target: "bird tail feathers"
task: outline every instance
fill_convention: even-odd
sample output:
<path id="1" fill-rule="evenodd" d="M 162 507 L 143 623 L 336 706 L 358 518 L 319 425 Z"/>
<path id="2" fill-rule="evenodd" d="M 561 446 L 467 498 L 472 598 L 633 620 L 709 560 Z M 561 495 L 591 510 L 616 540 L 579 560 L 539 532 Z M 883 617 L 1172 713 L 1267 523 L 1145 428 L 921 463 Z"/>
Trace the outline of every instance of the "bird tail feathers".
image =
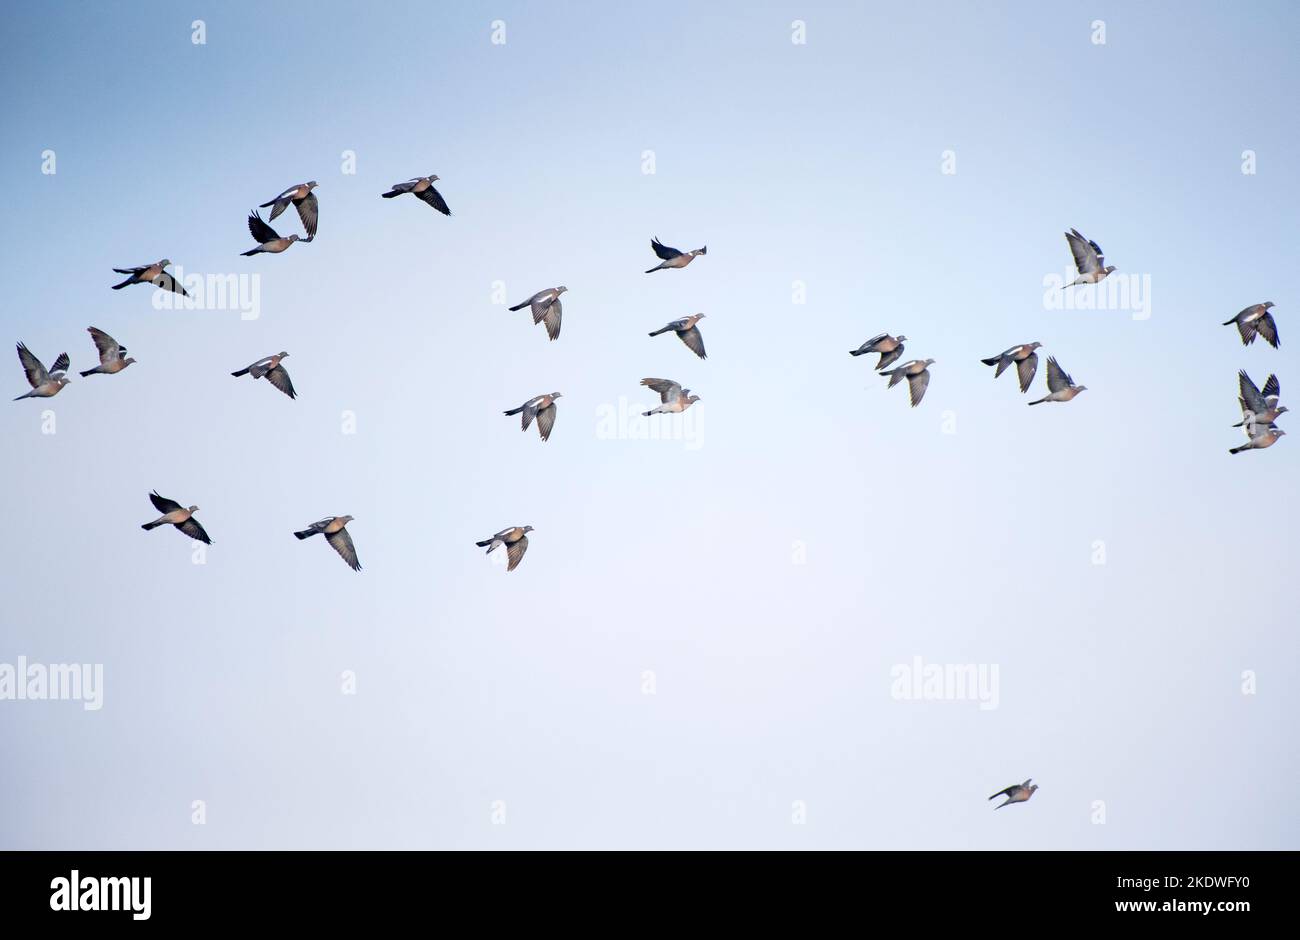
<path id="1" fill-rule="evenodd" d="M 308 529 L 307 530 L 295 531 L 294 534 L 297 539 L 302 540 L 317 534 L 317 529 Z"/>
<path id="2" fill-rule="evenodd" d="M 163 524 L 161 520 L 145 523 L 147 524 L 142 524 L 141 528 L 146 531 L 151 530 Z"/>
<path id="3" fill-rule="evenodd" d="M 96 374 L 100 371 L 98 367 L 89 370 L 83 371 L 79 373 L 82 377 L 86 377 L 92 374 Z"/>
<path id="4" fill-rule="evenodd" d="M 113 290 L 118 290 L 130 285 L 134 282 L 134 274 L 120 283 L 111 286 Z"/>
<path id="5" fill-rule="evenodd" d="M 530 301 L 526 301 L 522 303 L 508 308 L 509 310 L 513 312 L 521 310 L 529 305 Z"/>

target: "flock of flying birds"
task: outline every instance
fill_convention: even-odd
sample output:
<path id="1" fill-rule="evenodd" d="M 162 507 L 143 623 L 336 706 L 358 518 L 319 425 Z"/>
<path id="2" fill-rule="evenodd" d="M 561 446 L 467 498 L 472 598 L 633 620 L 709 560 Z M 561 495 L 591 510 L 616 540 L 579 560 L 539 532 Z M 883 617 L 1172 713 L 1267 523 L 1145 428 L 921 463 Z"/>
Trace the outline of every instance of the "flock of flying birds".
<path id="1" fill-rule="evenodd" d="M 240 255 L 281 254 L 297 242 L 310 243 L 316 238 L 319 214 L 316 180 L 292 186 L 257 208 L 271 210 L 266 221 L 256 210 L 247 217 L 248 229 L 257 246 Z M 54 397 L 69 383 L 70 359 L 65 351 L 48 368 L 20 341 L 16 349 L 31 390 L 14 400 Z M 185 506 L 154 491 L 148 497 L 161 516 L 141 526 L 146 531 L 169 524 L 192 539 L 211 545 L 207 532 L 195 516 L 199 506 Z M 362 569 L 348 528 L 351 514 L 324 518 L 293 534 L 302 541 L 320 533 L 354 571 Z M 191 296 L 167 269 L 172 262 L 165 258 L 151 264 L 112 270 L 127 277 L 111 287 L 116 291 L 139 283 L 187 296 Z M 561 286 L 540 291 L 509 310 L 531 309 L 534 324 L 544 323 L 550 341 L 559 338 L 562 314 L 561 296 L 568 288 Z M 542 441 L 549 439 L 556 419 L 556 401 L 562 393 L 554 392 L 529 399 L 518 407 L 503 412 L 507 416 L 521 415 L 522 430 L 527 432 L 534 419 Z M 136 361 L 112 336 L 94 326 L 88 328 L 101 363 L 79 375 L 117 374 Z M 265 378 L 269 384 L 293 400 L 298 396 L 282 361 L 290 354 L 283 350 L 230 373 L 235 377 Z M 646 378 L 640 383 L 658 393 L 662 403 L 644 414 L 678 414 L 701 399 L 672 379 Z M 513 571 L 525 555 L 531 525 L 509 527 L 475 544 L 490 553 L 503 545 L 506 549 L 508 571 Z M 409 193 L 447 217 L 452 214 L 444 198 L 433 184 L 440 178 L 433 174 L 396 184 L 381 196 L 387 200 Z M 698 323 L 704 316 L 702 312 L 672 322 L 649 334 L 651 338 L 672 330 L 699 359 L 707 358 Z M 684 268 L 699 256 L 707 254 L 707 247 L 682 252 L 653 239 L 650 246 L 660 262 L 645 273 Z M 269 225 L 293 205 L 306 233 L 283 236 Z"/>
<path id="2" fill-rule="evenodd" d="M 248 229 L 258 246 L 240 254 L 282 253 L 297 242 L 312 243 L 317 233 L 319 210 L 315 180 L 293 186 L 258 207 L 270 209 L 268 221 L 255 211 L 248 216 Z M 1289 409 L 1279 404 L 1280 383 L 1270 374 L 1261 390 L 1243 369 L 1238 375 L 1240 408 L 1246 443 L 1230 449 L 1232 454 L 1269 447 L 1285 434 L 1274 422 Z M 878 354 L 875 370 L 888 379 L 888 388 L 907 380 L 912 407 L 919 405 L 929 385 L 932 359 L 917 359 L 886 369 L 902 357 L 907 336 L 881 333 L 850 352 L 852 356 Z M 54 397 L 69 381 L 70 358 L 62 352 L 48 369 L 21 341 L 16 349 L 31 390 L 15 399 Z M 1064 288 L 1098 284 L 1116 269 L 1106 264 L 1101 246 L 1072 229 L 1065 234 L 1079 276 Z M 1021 393 L 1027 393 L 1037 373 L 1039 341 L 1013 346 L 980 362 L 995 369 L 995 378 L 1014 365 Z M 1248 307 L 1222 325 L 1236 325 L 1244 346 L 1261 337 L 1276 349 L 1280 340 L 1270 301 Z M 185 507 L 154 492 L 149 496 L 160 517 L 142 526 L 146 531 L 169 523 L 191 538 L 211 544 L 205 529 L 194 517 L 198 506 Z M 361 568 L 347 525 L 354 517 L 345 515 L 324 518 L 293 534 L 301 540 L 320 533 L 354 571 Z M 543 324 L 551 341 L 561 334 L 563 285 L 539 291 L 509 310 L 530 309 L 534 324 Z M 560 391 L 533 397 L 503 414 L 520 417 L 524 433 L 535 420 L 541 441 L 548 440 L 554 427 Z M 184 288 L 166 269 L 172 262 L 165 258 L 153 264 L 112 270 L 127 277 L 111 287 L 116 291 L 140 283 L 189 296 Z M 701 398 L 675 380 L 647 377 L 640 382 L 660 396 L 660 404 L 642 415 L 683 413 Z M 98 352 L 99 364 L 79 375 L 117 374 L 136 361 L 113 337 L 94 326 L 87 328 Z M 289 353 L 281 350 L 230 374 L 263 379 L 293 400 L 297 394 L 283 362 Z M 433 174 L 396 184 L 381 196 L 388 200 L 408 193 L 448 217 L 452 212 L 434 184 L 440 178 Z M 476 544 L 490 552 L 505 545 L 510 572 L 523 560 L 532 526 L 511 526 Z M 1088 387 L 1075 383 L 1054 356 L 1047 359 L 1047 394 L 1028 403 L 1069 402 Z M 671 331 L 700 359 L 707 358 L 699 323 L 706 315 L 698 313 L 673 321 L 648 334 L 652 338 Z M 674 249 L 653 238 L 650 246 L 660 262 L 644 273 L 684 268 L 707 253 L 707 246 L 689 251 Z M 293 205 L 306 234 L 282 236 L 269 225 Z"/>

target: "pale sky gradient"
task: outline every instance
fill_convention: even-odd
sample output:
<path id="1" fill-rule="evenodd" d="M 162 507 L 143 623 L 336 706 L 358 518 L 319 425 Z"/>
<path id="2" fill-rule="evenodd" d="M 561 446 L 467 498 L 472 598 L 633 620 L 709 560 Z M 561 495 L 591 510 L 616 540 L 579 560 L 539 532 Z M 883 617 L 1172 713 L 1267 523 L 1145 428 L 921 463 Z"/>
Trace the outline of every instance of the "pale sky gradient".
<path id="1" fill-rule="evenodd" d="M 1300 201 L 1296 6 L 1278 3 L 832 4 L 806 1 L 644 9 L 593 3 L 393 4 L 48 4 L 12 8 L 0 35 L 3 339 L 91 368 L 90 324 L 114 334 L 139 361 L 120 376 L 77 378 L 54 401 L 3 403 L 5 531 L 0 550 L 8 597 L 0 661 L 103 663 L 104 708 L 90 713 L 74 702 L 0 702 L 0 848 L 478 848 L 1297 849 L 1296 626 L 1299 437 L 1234 458 L 1237 369 L 1280 376 L 1285 402 L 1300 382 L 1293 209 Z M 1121 273 L 1150 277 L 1152 313 L 1045 310 L 1043 277 L 1066 272 L 1071 225 L 1098 241 Z M 259 273 L 262 313 L 154 310 L 148 287 L 109 291 L 117 268 L 166 257 L 190 273 Z M 641 376 L 674 377 L 696 390 L 699 444 L 598 437 L 599 408 L 644 403 Z M 307 178 L 320 181 L 320 236 L 281 255 L 246 258 L 248 210 Z M 891 666 L 924 661 L 998 665 L 1000 707 L 891 699 Z M 978 359 L 1035 339 L 1089 389 L 1071 404 L 1035 407 Z M 909 335 L 907 355 L 938 360 L 919 409 L 846 351 L 882 330 Z M 199 512 L 215 543 L 200 566 L 177 531 L 142 532 L 153 487 Z M 560 341 L 492 298 L 500 280 L 511 304 L 557 283 L 569 286 Z M 347 513 L 364 571 L 353 575 L 320 539 L 299 543 L 290 533 L 325 515 Z M 564 392 L 553 437 L 544 445 L 500 412 L 552 389 Z M 501 527 L 535 525 L 528 557 L 509 575 L 472 545 Z M 1227 317 L 1272 299 L 1283 345 L 1242 347 Z M 228 373 L 283 348 L 299 400 Z M 451 219 L 410 198 L 378 198 L 394 181 L 438 173 Z M 647 276 L 650 236 L 710 253 L 686 269 Z M 711 358 L 703 363 L 655 327 L 698 310 Z M 1029 804 L 994 812 L 987 795 L 1030 776 L 1042 787 Z M 11 398 L 26 388 L 15 356 L 0 367 Z M 206 800 L 207 825 L 191 824 L 191 801 Z M 207 45 L 191 44 L 192 20 L 206 20 Z M 1243 671 L 1258 673 L 1258 695 L 1241 694 Z M 807 21 L 807 45 L 790 42 L 794 19 Z M 1242 175 L 1242 151 L 1257 152 L 1258 174 Z"/>

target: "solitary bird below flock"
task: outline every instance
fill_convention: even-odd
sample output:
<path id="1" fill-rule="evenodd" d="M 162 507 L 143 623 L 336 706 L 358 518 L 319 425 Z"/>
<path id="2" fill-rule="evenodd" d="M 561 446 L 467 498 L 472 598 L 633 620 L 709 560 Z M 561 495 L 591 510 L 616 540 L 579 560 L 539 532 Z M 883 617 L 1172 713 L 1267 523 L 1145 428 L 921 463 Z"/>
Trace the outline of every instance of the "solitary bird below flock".
<path id="1" fill-rule="evenodd" d="M 346 516 L 327 517 L 314 523 L 306 529 L 293 533 L 301 541 L 317 534 L 323 534 L 330 545 L 355 572 L 361 569 L 352 539 L 346 529 L 347 524 L 355 518 L 347 514 Z"/>
<path id="2" fill-rule="evenodd" d="M 684 344 L 701 359 L 707 359 L 701 332 L 697 326 L 698 321 L 707 316 L 701 312 L 693 315 L 673 321 L 658 330 L 648 333 L 651 338 L 669 331 L 674 331 Z"/>
<path id="3" fill-rule="evenodd" d="M 1279 416 L 1289 410 L 1286 406 L 1279 405 L 1280 395 L 1280 384 L 1275 375 L 1269 375 L 1262 392 L 1242 369 L 1239 374 L 1240 405 L 1244 419 L 1232 427 L 1244 427 L 1252 425 L 1272 425 Z"/>
<path id="4" fill-rule="evenodd" d="M 993 800 L 1000 796 L 1007 796 L 1006 800 L 994 809 L 999 809 L 1014 803 L 1021 803 L 1027 801 L 1038 788 L 1037 784 L 1030 786 L 1032 777 L 1019 785 L 1013 785 L 991 796 L 988 800 Z"/>
<path id="5" fill-rule="evenodd" d="M 548 440 L 555 422 L 557 414 L 555 400 L 563 396 L 558 391 L 553 393 L 537 396 L 529 400 L 520 406 L 503 412 L 505 416 L 521 415 L 521 430 L 527 431 L 532 421 L 536 417 L 539 435 L 542 441 Z"/>
<path id="6" fill-rule="evenodd" d="M 1248 307 L 1221 325 L 1236 325 L 1244 345 L 1249 345 L 1253 343 L 1257 335 L 1262 336 L 1274 349 L 1279 347 L 1279 338 L 1275 321 L 1269 310 L 1276 305 L 1270 301 Z"/>
<path id="7" fill-rule="evenodd" d="M 560 295 L 567 291 L 567 287 L 560 286 L 541 291 L 533 295 L 525 301 L 509 308 L 511 312 L 521 310 L 526 307 L 531 307 L 534 324 L 544 321 L 550 340 L 557 339 L 561 330 L 562 307 Z"/>
<path id="8" fill-rule="evenodd" d="M 271 200 L 260 205 L 259 208 L 271 207 L 269 221 L 274 221 L 291 204 L 296 207 L 307 236 L 303 241 L 312 241 L 317 231 L 318 215 L 318 200 L 312 191 L 318 184 L 314 180 L 289 188 Z"/>
<path id="9" fill-rule="evenodd" d="M 1066 402 L 1071 400 L 1082 391 L 1086 390 L 1086 386 L 1075 385 L 1071 377 L 1062 370 L 1054 357 L 1048 357 L 1048 364 L 1047 382 L 1049 394 L 1037 400 L 1029 402 L 1030 406 L 1046 402 Z"/>
<path id="10" fill-rule="evenodd" d="M 651 273 L 660 270 L 683 268 L 690 264 L 696 257 L 707 253 L 707 246 L 685 252 L 663 245 L 657 237 L 652 239 L 651 245 L 654 252 L 661 260 L 660 264 L 653 268 L 649 269 L 644 273 Z"/>
<path id="11" fill-rule="evenodd" d="M 435 175 L 415 178 L 406 182 L 393 185 L 388 192 L 381 194 L 383 198 L 390 199 L 408 193 L 412 194 L 446 216 L 450 216 L 451 212 L 446 202 L 433 184 L 439 177 Z"/>
<path id="12" fill-rule="evenodd" d="M 27 398 L 51 398 L 70 382 L 65 373 L 70 366 L 70 361 L 66 353 L 60 353 L 49 370 L 20 341 L 17 345 L 17 352 L 31 390 L 24 394 L 16 397 L 15 401 Z"/>
<path id="13" fill-rule="evenodd" d="M 114 374 L 121 371 L 136 361 L 133 357 L 125 357 L 126 348 L 121 346 L 108 334 L 94 327 L 89 327 L 88 330 L 97 348 L 100 361 L 100 365 L 94 368 L 79 372 L 83 378 L 93 374 Z"/>
<path id="14" fill-rule="evenodd" d="M 176 280 L 174 276 L 163 270 L 172 263 L 167 259 L 163 259 L 154 264 L 125 269 L 112 269 L 116 273 L 129 275 L 126 280 L 111 286 L 115 291 L 134 284 L 147 283 L 159 288 L 178 293 L 186 297 L 190 296 Z"/>
<path id="15" fill-rule="evenodd" d="M 298 235 L 292 234 L 286 237 L 282 237 L 262 219 L 256 211 L 248 216 L 248 226 L 251 236 L 259 243 L 257 247 L 241 253 L 242 256 L 250 256 L 260 253 L 280 253 L 286 250 L 294 243 L 300 240 Z"/>
<path id="16" fill-rule="evenodd" d="M 277 354 L 263 358 L 245 368 L 231 373 L 236 378 L 250 373 L 254 380 L 265 377 L 269 383 L 292 399 L 296 399 L 296 393 L 289 376 L 281 363 L 289 354 L 283 351 Z"/>
<path id="17" fill-rule="evenodd" d="M 865 342 L 856 350 L 850 351 L 851 355 L 855 357 L 872 353 L 879 353 L 880 357 L 874 369 L 881 370 L 900 358 L 904 351 L 904 341 L 908 338 L 901 334 L 896 337 L 886 333 L 875 336 Z"/>
<path id="18" fill-rule="evenodd" d="M 1042 343 L 1035 342 L 1013 347 L 996 356 L 980 360 L 986 365 L 996 366 L 995 379 L 1014 362 L 1017 366 L 1020 389 L 1022 393 L 1027 392 L 1036 373 L 1038 359 L 1035 350 L 1041 347 Z"/>
<path id="19" fill-rule="evenodd" d="M 1115 270 L 1115 266 L 1105 266 L 1103 249 L 1095 242 L 1087 239 L 1076 230 L 1072 229 L 1066 236 L 1080 277 L 1064 287 L 1098 283 Z"/>
<path id="20" fill-rule="evenodd" d="M 921 401 L 928 387 L 930 376 L 928 366 L 934 363 L 933 359 L 910 361 L 891 370 L 882 371 L 880 375 L 889 377 L 888 387 L 892 387 L 905 379 L 908 381 L 911 406 L 916 407 Z"/>
<path id="21" fill-rule="evenodd" d="M 162 497 L 155 490 L 149 497 L 154 506 L 162 515 L 157 519 L 140 527 L 147 531 L 169 523 L 191 538 L 211 545 L 210 539 L 200 523 L 192 515 L 200 509 L 196 506 L 184 508 L 175 501 Z"/>
<path id="22" fill-rule="evenodd" d="M 681 413 L 690 408 L 692 404 L 700 400 L 699 396 L 690 393 L 691 389 L 685 389 L 676 381 L 658 378 L 643 378 L 640 384 L 650 388 L 659 394 L 662 404 L 642 414 L 648 416 L 658 413 Z"/>
<path id="23" fill-rule="evenodd" d="M 533 531 L 533 527 L 529 525 L 514 527 L 503 530 L 486 540 L 476 542 L 477 547 L 486 547 L 488 555 L 502 545 L 506 545 L 508 562 L 507 571 L 512 571 L 518 566 L 528 547 L 527 533 Z"/>

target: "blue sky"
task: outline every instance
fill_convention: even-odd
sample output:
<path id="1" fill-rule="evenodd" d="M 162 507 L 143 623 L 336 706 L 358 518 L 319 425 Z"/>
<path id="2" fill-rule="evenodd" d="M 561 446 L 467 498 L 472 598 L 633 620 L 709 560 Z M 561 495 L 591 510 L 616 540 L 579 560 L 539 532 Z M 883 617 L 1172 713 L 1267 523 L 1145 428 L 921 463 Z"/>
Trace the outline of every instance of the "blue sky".
<path id="1" fill-rule="evenodd" d="M 997 848 L 1296 848 L 1294 723 L 1300 707 L 1288 572 L 1297 568 L 1296 443 L 1234 457 L 1237 369 L 1295 383 L 1290 208 L 1297 203 L 1295 8 L 1259 2 L 1245 15 L 1216 4 L 830 4 L 735 3 L 656 14 L 587 3 L 364 7 L 352 4 L 56 4 L 13 11 L 1 38 L 4 331 L 48 361 L 66 348 L 77 371 L 94 365 L 87 325 L 108 330 L 139 360 L 122 375 L 75 380 L 54 400 L 4 408 L 8 605 L 0 662 L 102 663 L 105 704 L 0 701 L 0 737 L 10 758 L 0 789 L 0 844 L 11 848 L 546 847 Z M 112 292 L 112 269 L 166 257 L 189 273 L 259 276 L 260 313 L 156 310 L 145 286 Z M 1044 278 L 1066 274 L 1070 226 L 1099 241 L 1120 274 L 1149 286 L 1150 314 L 1046 308 Z M 279 256 L 248 258 L 247 211 L 306 178 L 320 181 L 320 236 Z M 600 415 L 645 404 L 641 376 L 674 377 L 700 393 L 683 442 L 602 434 Z M 1035 339 L 1089 389 L 1072 403 L 1035 408 L 978 359 Z M 923 662 L 998 666 L 999 706 L 892 698 L 892 667 Z M 936 359 L 928 395 L 916 410 L 848 350 L 882 330 L 908 335 L 908 356 Z M 176 531 L 141 532 L 152 488 L 191 505 L 215 541 L 202 565 Z M 355 576 L 318 540 L 299 544 L 291 531 L 345 512 L 365 571 Z M 1283 346 L 1243 346 L 1222 320 L 1259 301 L 1274 300 Z M 569 286 L 560 341 L 504 307 L 557 283 Z M 553 438 L 544 445 L 499 412 L 552 389 L 564 392 Z M 527 559 L 509 575 L 472 542 L 524 522 L 537 527 Z M 454 216 L 378 195 L 395 181 L 435 172 Z M 228 373 L 283 348 L 298 401 Z M 710 253 L 687 269 L 648 276 L 650 236 Z M 649 331 L 698 310 L 710 359 Z M 994 813 L 987 794 L 1030 776 L 1042 787 L 1029 804 Z M 13 358 L 10 398 L 25 389 Z"/>

